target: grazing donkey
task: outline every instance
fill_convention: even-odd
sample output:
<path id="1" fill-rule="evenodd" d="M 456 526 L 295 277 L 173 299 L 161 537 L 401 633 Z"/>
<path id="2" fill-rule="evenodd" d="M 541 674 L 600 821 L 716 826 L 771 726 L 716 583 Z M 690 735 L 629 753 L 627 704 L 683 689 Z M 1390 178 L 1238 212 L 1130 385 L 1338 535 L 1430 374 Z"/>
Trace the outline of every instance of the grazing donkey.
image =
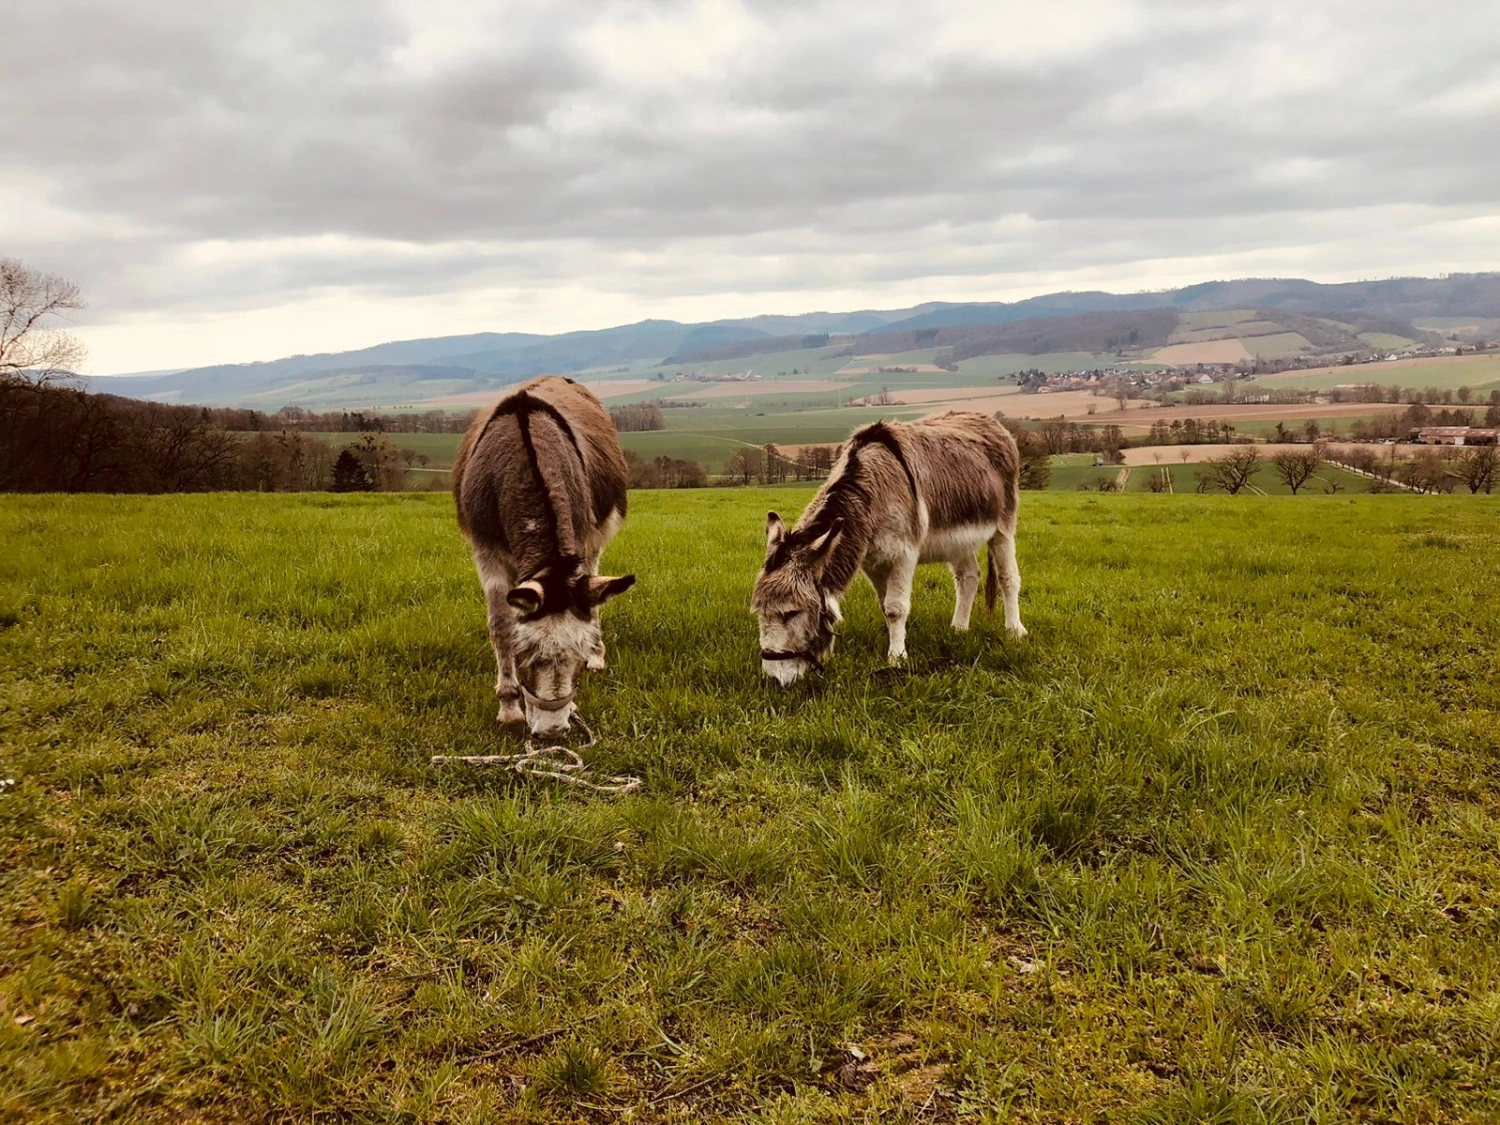
<path id="1" fill-rule="evenodd" d="M 598 618 L 599 606 L 634 585 L 635 577 L 597 577 L 598 557 L 623 523 L 627 505 L 628 472 L 611 418 L 590 392 L 570 379 L 544 376 L 516 389 L 477 416 L 461 444 L 452 476 L 459 525 L 470 544 L 487 601 L 489 635 L 497 662 L 498 720 L 503 724 L 527 723 L 534 736 L 553 736 L 565 733 L 574 714 L 574 698 L 583 668 L 603 669 L 605 652 Z"/>
<path id="2" fill-rule="evenodd" d="M 830 654 L 840 616 L 839 600 L 862 568 L 884 609 L 888 625 L 890 662 L 903 661 L 912 579 L 918 563 L 944 561 L 953 569 L 956 591 L 953 629 L 966 631 L 979 583 L 978 548 L 989 543 L 986 607 L 994 609 L 997 587 L 1003 592 L 1006 629 L 1014 636 L 1025 636 L 1018 605 L 1020 578 L 1015 556 L 1020 460 L 1015 439 L 997 420 L 979 413 L 949 412 L 909 424 L 877 422 L 857 430 L 847 442 L 828 479 L 789 533 L 777 513 L 768 513 L 766 560 L 753 589 L 752 608 L 759 620 L 762 672 L 785 686 L 794 682 Z"/>

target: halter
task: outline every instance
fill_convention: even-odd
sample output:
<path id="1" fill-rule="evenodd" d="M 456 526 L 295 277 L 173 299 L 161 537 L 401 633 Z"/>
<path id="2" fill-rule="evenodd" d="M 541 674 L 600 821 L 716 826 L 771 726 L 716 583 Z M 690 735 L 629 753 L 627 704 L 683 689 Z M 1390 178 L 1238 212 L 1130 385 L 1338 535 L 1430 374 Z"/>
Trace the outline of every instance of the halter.
<path id="1" fill-rule="evenodd" d="M 554 712 L 562 710 L 571 704 L 576 696 L 576 690 L 559 699 L 551 700 L 545 700 L 531 692 L 524 684 L 519 684 L 521 692 L 528 706 L 546 712 Z"/>
<path id="2" fill-rule="evenodd" d="M 823 657 L 828 651 L 833 639 L 838 635 L 834 626 L 838 620 L 824 599 L 820 613 L 815 638 L 822 643 L 816 652 L 811 648 L 800 650 L 761 650 L 761 660 L 773 662 L 800 659 L 806 661 L 816 667 L 821 667 Z"/>

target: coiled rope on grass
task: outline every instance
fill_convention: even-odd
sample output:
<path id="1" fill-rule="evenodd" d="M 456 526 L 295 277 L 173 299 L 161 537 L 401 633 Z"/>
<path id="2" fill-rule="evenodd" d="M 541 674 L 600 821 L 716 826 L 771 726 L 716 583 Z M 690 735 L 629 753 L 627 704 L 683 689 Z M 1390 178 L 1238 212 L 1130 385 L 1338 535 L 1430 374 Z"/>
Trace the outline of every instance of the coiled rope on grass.
<path id="1" fill-rule="evenodd" d="M 520 775 L 558 781 L 599 793 L 618 795 L 637 791 L 643 787 L 642 778 L 626 775 L 609 775 L 597 781 L 586 775 L 588 767 L 578 751 L 559 744 L 538 745 L 529 739 L 520 753 L 505 755 L 433 755 L 429 762 L 435 766 L 454 764 L 497 767 L 511 770 Z M 586 723 L 575 713 L 570 719 L 583 730 L 587 740 L 578 750 L 585 750 L 596 744 L 597 739 Z"/>

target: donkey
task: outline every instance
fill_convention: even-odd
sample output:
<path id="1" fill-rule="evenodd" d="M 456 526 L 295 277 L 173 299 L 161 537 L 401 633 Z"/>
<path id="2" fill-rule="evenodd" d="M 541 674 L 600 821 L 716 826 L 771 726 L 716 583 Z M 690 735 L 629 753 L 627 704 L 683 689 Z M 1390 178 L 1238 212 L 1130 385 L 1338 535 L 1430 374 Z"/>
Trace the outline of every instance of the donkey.
<path id="1" fill-rule="evenodd" d="M 575 714 L 574 700 L 583 668 L 603 670 L 606 658 L 599 622 L 599 606 L 633 586 L 635 577 L 598 577 L 599 555 L 622 526 L 627 506 L 628 471 L 612 421 L 595 396 L 571 379 L 545 376 L 521 386 L 478 415 L 463 439 L 451 476 L 459 526 L 469 543 L 487 602 L 489 636 L 497 661 L 498 722 L 508 725 L 526 723 L 534 736 L 561 736 Z"/>
<path id="2" fill-rule="evenodd" d="M 913 423 L 877 422 L 857 430 L 845 445 L 826 482 L 790 532 L 775 511 L 768 514 L 765 562 L 754 587 L 751 609 L 758 616 L 763 674 L 786 686 L 823 663 L 833 648 L 841 597 L 862 568 L 883 607 L 889 634 L 888 658 L 892 664 L 904 661 L 912 579 L 918 563 L 946 561 L 953 571 L 957 593 L 952 628 L 966 631 L 979 583 L 978 549 L 989 543 L 986 606 L 993 611 L 997 590 L 1003 593 L 1006 630 L 1017 638 L 1026 635 L 1019 614 L 1020 578 L 1015 555 L 1020 459 L 1015 439 L 996 419 L 979 413 L 947 412 Z"/>

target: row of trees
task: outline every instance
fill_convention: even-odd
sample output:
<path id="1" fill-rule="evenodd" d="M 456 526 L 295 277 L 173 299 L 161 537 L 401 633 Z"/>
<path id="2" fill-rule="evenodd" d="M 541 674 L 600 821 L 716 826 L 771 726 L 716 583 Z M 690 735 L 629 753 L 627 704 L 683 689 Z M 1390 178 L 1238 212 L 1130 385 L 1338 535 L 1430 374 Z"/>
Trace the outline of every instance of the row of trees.
<path id="1" fill-rule="evenodd" d="M 1343 455 L 1342 463 L 1370 478 L 1369 491 L 1389 491 L 1397 487 L 1425 493 L 1450 493 L 1463 486 L 1471 493 L 1490 493 L 1500 481 L 1500 449 L 1490 445 L 1462 449 L 1424 449 L 1411 458 L 1383 457 L 1370 448 L 1356 448 Z M 1243 443 L 1208 461 L 1195 474 L 1198 492 L 1221 490 L 1234 496 L 1248 487 L 1266 463 L 1294 495 L 1315 480 L 1329 453 L 1320 443 L 1303 450 L 1282 450 L 1267 460 L 1257 446 Z M 1338 491 L 1337 480 L 1324 483 L 1328 491 Z"/>
<path id="2" fill-rule="evenodd" d="M 1387 491 L 1394 487 L 1429 493 L 1450 493 L 1463 486 L 1472 494 L 1483 492 L 1489 495 L 1500 483 L 1500 450 L 1495 446 L 1476 446 L 1467 448 L 1421 449 L 1413 458 L 1396 458 L 1394 447 L 1389 447 L 1385 456 L 1370 448 L 1354 448 L 1342 457 L 1343 463 L 1371 478 L 1371 491 Z"/>
<path id="3" fill-rule="evenodd" d="M 260 491 L 401 489 L 410 463 L 423 455 L 398 449 L 388 436 L 370 431 L 336 455 L 327 441 L 298 431 L 258 432 L 248 439 L 225 428 L 209 410 L 90 393 L 70 383 L 15 374 L 0 374 L 0 490 L 27 492 L 182 492 L 243 489 Z"/>
<path id="4" fill-rule="evenodd" d="M 637 403 L 612 407 L 608 410 L 610 417 L 618 432 L 635 432 L 658 431 L 664 429 L 664 420 L 662 406 L 656 403 Z"/>
<path id="5" fill-rule="evenodd" d="M 280 432 L 284 431 L 386 433 L 460 433 L 465 432 L 477 412 L 471 411 L 454 414 L 438 409 L 423 412 L 381 413 L 370 411 L 337 411 L 317 412 L 289 405 L 271 414 L 247 408 L 208 408 L 210 416 L 226 430 L 244 432 Z"/>

